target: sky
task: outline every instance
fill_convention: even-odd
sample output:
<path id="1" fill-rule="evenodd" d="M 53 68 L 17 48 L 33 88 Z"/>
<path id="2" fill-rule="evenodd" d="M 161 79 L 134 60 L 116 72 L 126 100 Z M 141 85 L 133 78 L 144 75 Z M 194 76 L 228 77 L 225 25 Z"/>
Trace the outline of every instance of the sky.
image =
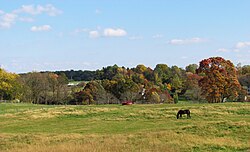
<path id="1" fill-rule="evenodd" d="M 20 73 L 35 71 L 78 70 L 94 70 L 111 65 L 117 64 L 118 66 L 133 67 L 139 64 L 143 64 L 148 67 L 154 68 L 156 64 L 163 63 L 170 66 L 176 65 L 183 68 L 190 64 L 198 64 L 203 59 L 211 57 L 220 56 L 231 61 L 235 64 L 250 65 L 250 0 L 152 0 L 83 0 L 85 1 L 77 0 L 73 1 L 67 0 L 45 0 L 41 1 L 29 0 L 0 0 L 0 66 L 10 72 Z"/>

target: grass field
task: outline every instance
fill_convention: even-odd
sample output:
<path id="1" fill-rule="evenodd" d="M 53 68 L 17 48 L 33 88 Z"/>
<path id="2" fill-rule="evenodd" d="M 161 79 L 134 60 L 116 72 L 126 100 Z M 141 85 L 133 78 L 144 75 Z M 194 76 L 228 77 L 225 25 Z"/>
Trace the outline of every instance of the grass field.
<path id="1" fill-rule="evenodd" d="M 0 106 L 0 151 L 21 152 L 55 152 L 60 151 L 64 152 L 85 151 L 93 152 L 122 151 L 128 152 L 135 151 L 145 152 L 150 151 L 158 152 L 179 151 L 250 151 L 250 103 L 234 103 L 212 104 L 175 104 L 170 105 L 166 104 L 152 105 L 134 105 L 130 106 L 112 105 L 78 106 L 53 106 L 25 104 L 12 104 L 2 103 Z M 187 107 L 191 112 L 191 119 L 182 118 L 177 120 L 175 115 L 179 109 L 186 109 Z"/>

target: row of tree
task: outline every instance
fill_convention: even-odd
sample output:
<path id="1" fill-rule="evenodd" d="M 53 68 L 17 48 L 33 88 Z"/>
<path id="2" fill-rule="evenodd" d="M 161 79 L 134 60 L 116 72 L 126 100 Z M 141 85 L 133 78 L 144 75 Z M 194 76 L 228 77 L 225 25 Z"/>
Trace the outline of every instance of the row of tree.
<path id="1" fill-rule="evenodd" d="M 116 65 L 105 67 L 100 70 L 92 71 L 73 71 L 39 72 L 34 72 L 17 75 L 13 73 L 9 73 L 0 68 L 0 100 L 7 100 L 18 99 L 23 102 L 27 102 L 47 104 L 115 104 L 127 100 L 139 103 L 177 103 L 180 97 L 186 100 L 207 101 L 211 103 L 216 102 L 222 102 L 226 100 L 236 101 L 239 100 L 243 101 L 247 93 L 245 88 L 250 88 L 250 66 L 246 65 L 242 67 L 240 65 L 234 66 L 231 61 L 218 57 L 212 57 L 201 61 L 199 65 L 191 64 L 184 69 L 174 66 L 170 67 L 165 64 L 157 64 L 154 69 L 142 65 L 138 65 L 134 68 L 130 68 L 120 67 Z M 82 81 L 77 85 L 69 86 L 68 83 L 73 80 Z"/>
<path id="2" fill-rule="evenodd" d="M 46 73 L 34 72 L 18 75 L 14 73 L 9 73 L 2 69 L 0 69 L 0 100 L 13 100 L 32 103 L 53 104 L 57 104 L 64 103 L 67 101 L 69 90 L 67 86 L 68 82 L 68 81 L 67 77 L 63 74 L 59 75 L 52 73 Z"/>

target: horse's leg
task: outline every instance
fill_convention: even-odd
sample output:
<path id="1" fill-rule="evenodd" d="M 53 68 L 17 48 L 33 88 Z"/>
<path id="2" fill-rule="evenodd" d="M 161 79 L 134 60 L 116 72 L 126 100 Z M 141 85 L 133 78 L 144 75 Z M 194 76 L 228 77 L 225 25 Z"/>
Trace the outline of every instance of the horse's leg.
<path id="1" fill-rule="evenodd" d="M 177 113 L 177 120 L 179 117 L 179 113 Z"/>

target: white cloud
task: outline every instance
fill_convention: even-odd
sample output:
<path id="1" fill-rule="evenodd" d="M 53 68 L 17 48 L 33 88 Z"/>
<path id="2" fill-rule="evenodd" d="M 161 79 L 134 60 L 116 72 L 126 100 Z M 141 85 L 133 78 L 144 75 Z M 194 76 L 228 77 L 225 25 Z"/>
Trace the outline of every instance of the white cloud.
<path id="1" fill-rule="evenodd" d="M 230 48 L 226 49 L 228 48 L 221 48 L 215 51 L 218 52 L 223 53 L 227 53 L 227 56 L 231 56 L 235 62 L 236 63 L 247 64 L 245 65 L 250 64 L 250 49 L 249 51 L 250 47 L 250 41 L 246 42 L 239 42 L 235 44 Z"/>
<path id="2" fill-rule="evenodd" d="M 239 42 L 236 44 L 236 48 L 239 49 L 243 48 L 248 47 L 250 46 L 250 42 Z"/>
<path id="3" fill-rule="evenodd" d="M 152 38 L 155 39 L 163 38 L 163 35 L 161 34 L 155 34 L 157 35 L 153 35 Z"/>
<path id="4" fill-rule="evenodd" d="M 110 37 L 120 37 L 128 35 L 127 34 L 127 32 L 123 29 L 117 28 L 119 29 L 106 28 L 108 29 L 105 29 L 103 33 L 105 35 L 103 36 Z"/>
<path id="5" fill-rule="evenodd" d="M 221 49 L 216 50 L 216 52 L 230 52 L 230 50 L 223 48 L 219 48 Z"/>
<path id="6" fill-rule="evenodd" d="M 56 8 L 52 5 L 50 4 L 48 4 L 43 6 L 39 5 L 36 6 L 32 5 L 24 5 L 22 6 L 18 9 L 14 10 L 9 13 L 5 13 L 4 11 L 0 10 L 0 28 L 10 28 L 16 21 L 29 22 L 33 22 L 34 20 L 34 19 L 28 16 L 24 17 L 22 17 L 23 14 L 34 15 L 43 14 L 43 13 L 48 15 L 51 16 L 56 16 L 62 13 L 62 11 Z"/>
<path id="7" fill-rule="evenodd" d="M 237 52 L 235 53 L 243 52 L 247 52 L 249 50 L 250 46 L 250 42 L 239 42 L 235 44 L 234 47 L 230 48 L 232 49 L 221 48 L 216 50 L 216 52 Z"/>
<path id="8" fill-rule="evenodd" d="M 98 31 L 90 31 L 89 33 L 89 37 L 92 38 L 98 38 L 100 35 Z"/>
<path id="9" fill-rule="evenodd" d="M 94 28 L 96 29 L 82 28 L 76 29 L 72 32 L 69 34 L 76 35 L 82 33 L 87 33 L 90 39 L 91 38 L 108 37 L 119 37 L 126 36 L 127 34 L 127 32 L 123 29 L 117 28 L 119 29 L 108 28 L 104 29 L 98 26 L 98 27 Z M 133 36 L 129 37 L 130 40 L 134 40 L 143 39 L 143 37 L 141 36 Z"/>
<path id="10" fill-rule="evenodd" d="M 47 31 L 50 31 L 52 29 L 50 25 L 44 25 L 40 26 L 35 26 L 31 27 L 30 31 L 31 30 L 33 32 Z"/>
<path id="11" fill-rule="evenodd" d="M 140 40 L 144 38 L 141 36 L 132 36 L 128 38 L 131 40 Z"/>
<path id="12" fill-rule="evenodd" d="M 50 16 L 56 16 L 62 13 L 62 11 L 56 8 L 52 5 L 50 4 L 48 4 L 44 6 L 38 5 L 37 6 L 31 5 L 22 5 L 20 9 L 14 10 L 15 13 L 25 13 L 33 15 L 36 15 L 44 13 L 48 14 Z"/>
<path id="13" fill-rule="evenodd" d="M 26 22 L 33 22 L 35 20 L 33 18 L 27 17 L 21 17 L 20 16 L 19 21 Z"/>
<path id="14" fill-rule="evenodd" d="M 18 14 L 19 13 L 26 13 L 30 14 L 35 15 L 40 13 L 40 11 L 36 10 L 36 7 L 35 9 L 33 5 L 22 5 L 21 8 L 20 8 L 16 10 L 14 10 L 14 13 Z"/>
<path id="15" fill-rule="evenodd" d="M 56 16 L 62 13 L 62 11 L 54 7 L 53 5 L 49 4 L 47 5 L 43 8 L 44 12 L 48 14 L 50 16 Z"/>
<path id="16" fill-rule="evenodd" d="M 15 21 L 18 16 L 16 14 L 12 13 L 7 13 L 3 15 L 2 15 L 0 19 L 0 28 L 10 28 L 15 22 Z"/>
<path id="17" fill-rule="evenodd" d="M 195 37 L 197 38 L 185 39 L 174 39 L 169 41 L 168 43 L 174 45 L 179 45 L 192 44 L 205 42 L 205 40 L 201 38 Z"/>

